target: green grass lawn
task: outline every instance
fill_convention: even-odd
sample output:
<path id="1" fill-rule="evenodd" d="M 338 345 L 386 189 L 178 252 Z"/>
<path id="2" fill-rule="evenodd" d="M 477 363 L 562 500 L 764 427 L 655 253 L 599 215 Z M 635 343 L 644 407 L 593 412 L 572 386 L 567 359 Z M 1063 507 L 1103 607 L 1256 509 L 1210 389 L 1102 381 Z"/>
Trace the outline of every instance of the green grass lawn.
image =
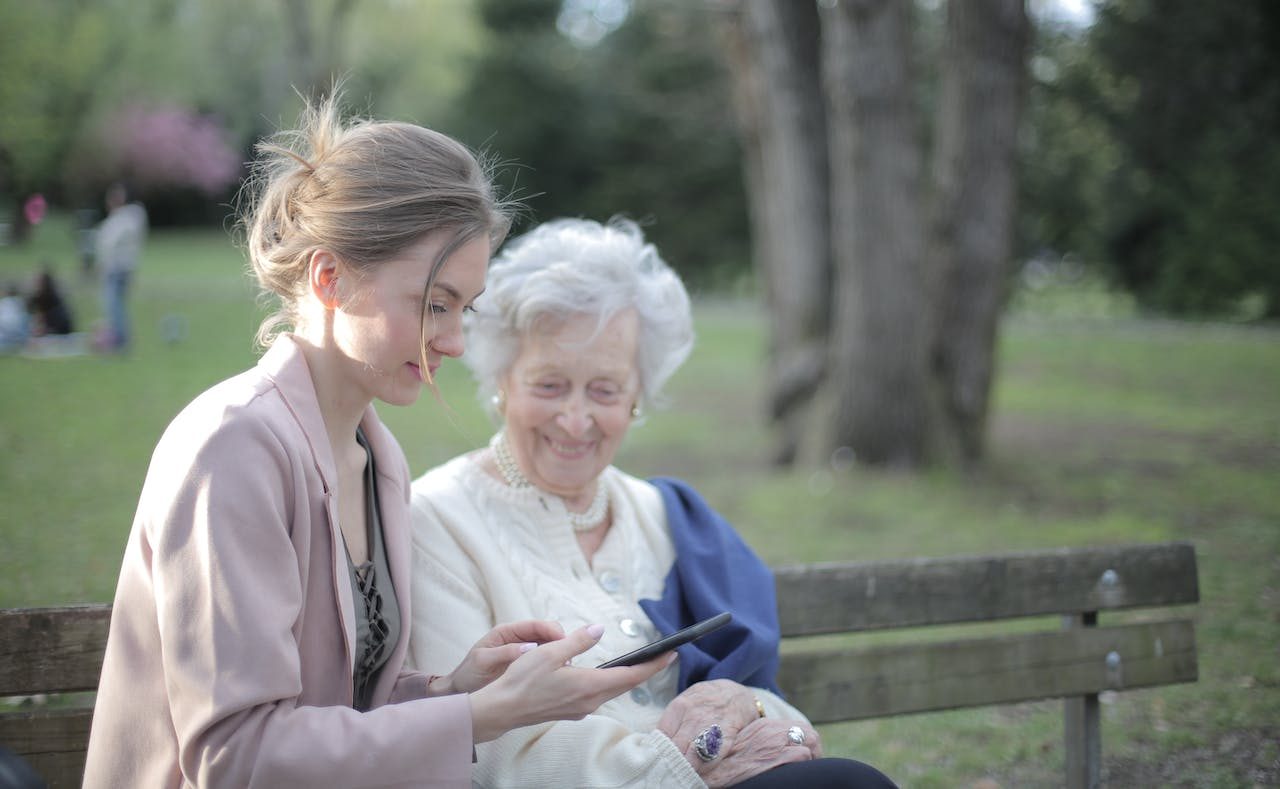
<path id="1" fill-rule="evenodd" d="M 1280 330 L 1018 311 L 1004 326 L 987 465 L 974 473 L 887 474 L 819 462 L 785 474 L 769 469 L 761 393 L 769 371 L 762 362 L 767 315 L 752 301 L 699 303 L 697 349 L 670 386 L 671 406 L 632 431 L 618 464 L 639 475 L 674 474 L 695 482 L 770 563 L 996 552 L 1028 548 L 1188 539 L 1198 545 L 1202 603 L 1194 609 L 1200 652 L 1199 683 L 1109 695 L 1103 706 L 1104 770 L 1112 786 L 1247 786 L 1280 784 L 1280 391 Z M 252 335 L 260 315 L 239 253 L 221 233 L 154 233 L 135 288 L 136 347 L 126 357 L 0 358 L 0 607 L 110 600 L 122 550 L 152 448 L 167 422 L 195 393 L 253 363 Z M 906 786 L 1055 786 L 1062 773 L 1060 703 L 1039 703 L 823 727 L 828 754 L 857 756 L 879 765 Z M 487 440 L 490 431 L 462 365 L 447 361 L 440 374 L 442 403 L 426 395 L 414 407 L 379 410 L 399 438 L 415 473 Z M 0 281 L 26 277 L 43 255 L 56 261 L 84 327 L 99 318 L 94 287 L 76 278 L 70 232 L 55 218 L 27 249 L 0 248 Z M 166 344 L 159 328 L 165 319 L 186 326 L 186 337 Z"/>

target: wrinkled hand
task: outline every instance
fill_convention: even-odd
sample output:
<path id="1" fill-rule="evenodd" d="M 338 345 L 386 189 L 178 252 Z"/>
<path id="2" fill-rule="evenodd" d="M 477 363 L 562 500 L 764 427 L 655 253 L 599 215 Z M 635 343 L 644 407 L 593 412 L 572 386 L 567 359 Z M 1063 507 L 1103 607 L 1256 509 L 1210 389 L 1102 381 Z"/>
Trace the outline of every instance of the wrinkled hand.
<path id="1" fill-rule="evenodd" d="M 717 679 L 695 683 L 677 696 L 667 707 L 657 726 L 658 730 L 667 735 L 686 755 L 693 767 L 701 773 L 709 763 L 699 760 L 690 747 L 693 738 L 713 723 L 720 726 L 726 742 L 732 741 L 741 729 L 759 717 L 754 701 L 755 693 L 749 688 L 729 679 Z"/>
<path id="2" fill-rule="evenodd" d="M 553 720 L 580 720 L 610 699 L 642 683 L 672 662 L 675 653 L 665 653 L 650 661 L 633 666 L 602 669 L 572 667 L 568 662 L 594 645 L 603 633 L 602 626 L 583 627 L 560 639 L 529 650 L 509 664 L 499 677 L 470 695 L 474 743 L 495 739 L 513 728 Z"/>
<path id="3" fill-rule="evenodd" d="M 700 777 L 711 787 L 725 787 L 733 785 L 779 765 L 819 758 L 822 754 L 819 734 L 808 724 L 798 721 L 775 718 L 758 718 L 740 730 L 732 740 L 726 740 L 718 758 L 710 762 L 701 762 L 707 767 L 700 771 Z M 793 726 L 799 726 L 805 735 L 804 744 L 795 744 L 788 738 L 788 730 Z M 700 761 L 690 748 L 686 755 Z"/>
<path id="4" fill-rule="evenodd" d="M 451 674 L 435 678 L 429 686 L 430 695 L 444 695 L 473 692 L 487 685 L 504 673 L 512 662 L 539 644 L 558 640 L 564 637 L 563 628 L 556 622 L 537 620 L 528 620 L 498 625 L 478 641 Z"/>
<path id="5" fill-rule="evenodd" d="M 760 718 L 755 705 L 755 691 L 731 680 L 719 679 L 692 684 L 669 704 L 657 727 L 673 741 L 701 778 L 711 786 L 729 786 L 781 764 L 817 758 L 822 754 L 819 735 L 808 723 L 777 718 Z M 710 762 L 703 761 L 693 749 L 693 738 L 713 724 L 719 724 L 724 739 L 718 757 Z M 786 733 L 792 725 L 801 727 L 805 734 L 804 745 L 792 744 Z"/>

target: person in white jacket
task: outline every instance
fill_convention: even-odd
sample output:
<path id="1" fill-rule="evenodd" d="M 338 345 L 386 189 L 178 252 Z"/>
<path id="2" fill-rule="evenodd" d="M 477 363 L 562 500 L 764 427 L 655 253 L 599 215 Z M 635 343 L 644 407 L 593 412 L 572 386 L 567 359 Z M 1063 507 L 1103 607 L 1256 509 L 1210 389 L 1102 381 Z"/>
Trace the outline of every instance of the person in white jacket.
<path id="1" fill-rule="evenodd" d="M 128 201 L 126 186 L 116 182 L 107 189 L 105 200 L 107 215 L 95 233 L 95 257 L 102 283 L 102 297 L 107 331 L 102 343 L 105 349 L 119 351 L 127 348 L 131 340 L 127 301 L 131 282 L 139 261 L 148 230 L 148 218 L 145 209 L 140 203 Z"/>
<path id="2" fill-rule="evenodd" d="M 502 426 L 486 448 L 463 455 L 423 475 L 413 484 L 414 626 L 409 659 L 424 672 L 456 663 L 476 637 L 507 618 L 548 619 L 570 629 L 586 622 L 606 622 L 605 634 L 574 663 L 592 667 L 720 611 L 732 613 L 732 624 L 680 648 L 677 663 L 579 721 L 557 721 L 510 732 L 478 747 L 473 781 L 491 787 L 893 786 L 878 770 L 855 760 L 822 758 L 820 737 L 803 714 L 782 698 L 775 684 L 779 635 L 772 574 L 729 525 L 686 484 L 670 479 L 641 480 L 612 466 L 615 453 L 634 420 L 659 399 L 660 389 L 692 350 L 693 334 L 689 298 L 682 283 L 634 223 L 555 220 L 510 243 L 489 269 L 485 291 L 467 321 L 468 365 L 477 378 L 481 397 Z"/>

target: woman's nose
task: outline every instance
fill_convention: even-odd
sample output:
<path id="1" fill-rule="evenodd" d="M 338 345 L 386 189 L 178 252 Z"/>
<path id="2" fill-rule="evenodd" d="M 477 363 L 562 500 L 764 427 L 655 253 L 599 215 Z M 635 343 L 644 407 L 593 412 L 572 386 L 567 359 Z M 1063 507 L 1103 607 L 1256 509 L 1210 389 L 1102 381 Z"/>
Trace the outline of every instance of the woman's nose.
<path id="1" fill-rule="evenodd" d="M 430 344 L 433 349 L 445 356 L 456 358 L 461 356 L 465 349 L 465 340 L 460 322 L 450 321 L 438 324 L 437 331 Z"/>
<path id="2" fill-rule="evenodd" d="M 593 419 L 589 407 L 584 398 L 577 396 L 570 396 L 565 400 L 562 408 L 557 418 L 560 427 L 570 436 L 577 437 L 584 435 L 590 429 Z"/>

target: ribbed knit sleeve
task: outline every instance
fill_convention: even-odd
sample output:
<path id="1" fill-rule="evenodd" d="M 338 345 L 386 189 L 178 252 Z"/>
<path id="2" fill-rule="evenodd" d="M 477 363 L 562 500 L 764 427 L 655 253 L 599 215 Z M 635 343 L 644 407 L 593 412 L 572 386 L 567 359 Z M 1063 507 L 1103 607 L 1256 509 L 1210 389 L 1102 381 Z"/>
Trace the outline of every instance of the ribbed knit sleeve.
<path id="1" fill-rule="evenodd" d="M 592 715 L 580 721 L 554 723 L 515 730 L 494 741 L 477 746 L 478 760 L 474 772 L 476 784 L 486 787 L 504 788 L 525 787 L 666 787 L 702 789 L 706 786 L 671 740 L 659 731 L 635 732 L 605 715 Z"/>

